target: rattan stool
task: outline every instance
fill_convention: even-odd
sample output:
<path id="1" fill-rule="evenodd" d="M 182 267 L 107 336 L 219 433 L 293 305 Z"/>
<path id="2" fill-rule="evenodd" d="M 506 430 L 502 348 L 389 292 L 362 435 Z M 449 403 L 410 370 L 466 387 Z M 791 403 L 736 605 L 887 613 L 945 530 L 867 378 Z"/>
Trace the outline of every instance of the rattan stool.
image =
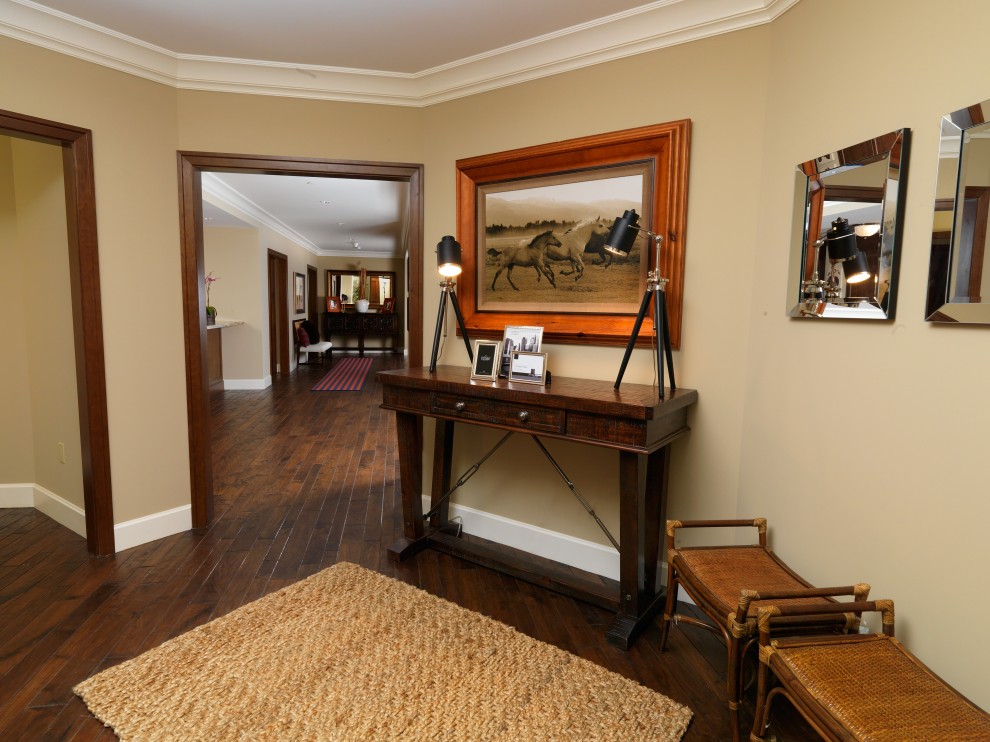
<path id="1" fill-rule="evenodd" d="M 742 689 L 743 655 L 757 638 L 757 611 L 764 600 L 786 598 L 800 590 L 800 602 L 818 606 L 834 604 L 834 595 L 850 595 L 860 602 L 868 597 L 869 585 L 862 584 L 843 587 L 815 588 L 785 565 L 766 545 L 767 520 L 763 518 L 748 520 L 667 521 L 666 538 L 668 569 L 668 589 L 661 627 L 660 652 L 664 652 L 671 622 L 684 623 L 701 627 L 720 635 L 727 648 L 727 697 L 733 740 L 738 740 L 740 735 L 738 712 Z M 746 546 L 724 545 L 675 548 L 675 535 L 680 528 L 753 527 L 758 531 L 759 544 Z M 805 616 L 775 621 L 774 631 L 784 634 L 839 633 L 858 628 L 858 618 L 855 614 L 832 615 L 813 617 Z M 678 590 L 681 585 L 712 624 L 675 613 Z"/>
<path id="2" fill-rule="evenodd" d="M 757 705 L 751 741 L 763 742 L 773 701 L 778 694 L 787 698 L 824 740 L 919 741 L 923 740 L 990 741 L 990 715 L 967 700 L 933 673 L 894 638 L 894 608 L 892 600 L 834 604 L 828 611 L 881 611 L 883 633 L 862 635 L 770 638 L 771 621 L 821 608 L 780 604 L 761 607 L 758 620 L 760 659 Z M 774 677 L 780 684 L 769 689 Z"/>

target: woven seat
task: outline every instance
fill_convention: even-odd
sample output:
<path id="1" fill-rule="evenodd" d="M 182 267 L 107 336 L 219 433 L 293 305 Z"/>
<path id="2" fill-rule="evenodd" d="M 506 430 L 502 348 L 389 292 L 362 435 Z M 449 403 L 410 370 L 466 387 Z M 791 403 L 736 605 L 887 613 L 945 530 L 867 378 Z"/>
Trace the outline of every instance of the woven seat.
<path id="1" fill-rule="evenodd" d="M 792 606 L 762 606 L 758 621 L 760 636 L 760 670 L 756 712 L 751 740 L 763 741 L 773 701 L 778 695 L 786 697 L 824 740 L 913 740 L 990 740 L 990 715 L 975 706 L 928 669 L 894 637 L 894 606 L 890 600 L 834 605 L 830 610 L 880 611 L 883 615 L 883 633 L 864 635 L 770 638 L 770 621 L 803 610 Z M 780 684 L 770 689 L 772 679 Z"/>
<path id="2" fill-rule="evenodd" d="M 756 638 L 758 610 L 767 598 L 781 599 L 800 592 L 798 602 L 808 605 L 833 605 L 835 595 L 850 595 L 861 601 L 868 597 L 869 586 L 864 584 L 833 588 L 814 588 L 779 559 L 766 544 L 767 519 L 759 518 L 751 520 L 667 521 L 668 592 L 661 627 L 660 652 L 664 652 L 671 622 L 699 626 L 720 636 L 727 648 L 727 699 L 733 739 L 738 740 L 740 735 L 738 712 L 742 689 L 743 657 Z M 675 538 L 679 528 L 754 527 L 758 533 L 759 544 L 745 546 L 725 545 L 675 548 Z M 858 617 L 851 613 L 846 615 L 804 616 L 776 619 L 775 633 L 840 633 L 858 627 Z M 681 586 L 712 623 L 676 614 L 677 593 Z"/>

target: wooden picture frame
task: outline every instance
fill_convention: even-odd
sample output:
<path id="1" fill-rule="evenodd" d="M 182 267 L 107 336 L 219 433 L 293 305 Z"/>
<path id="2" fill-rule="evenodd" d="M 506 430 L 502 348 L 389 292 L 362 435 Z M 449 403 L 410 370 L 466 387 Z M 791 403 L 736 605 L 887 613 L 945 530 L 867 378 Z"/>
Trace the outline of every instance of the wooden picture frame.
<path id="1" fill-rule="evenodd" d="M 340 297 L 336 296 L 327 296 L 326 301 L 326 311 L 329 313 L 338 313 L 342 311 L 342 302 Z"/>
<path id="2" fill-rule="evenodd" d="M 381 307 L 381 313 L 388 314 L 394 313 L 395 309 L 395 298 L 387 298 L 383 300 Z"/>
<path id="3" fill-rule="evenodd" d="M 638 177 L 643 181 L 642 226 L 664 237 L 660 260 L 660 276 L 670 279 L 666 287 L 670 335 L 673 347 L 679 347 L 683 298 L 690 120 L 677 121 L 465 159 L 457 160 L 457 237 L 462 247 L 462 273 L 458 280 L 459 299 L 466 329 L 472 337 L 498 337 L 506 325 L 542 325 L 545 329 L 545 339 L 550 342 L 623 346 L 628 342 L 655 255 L 649 241 L 642 236 L 634 249 L 639 278 L 634 291 L 626 285 L 620 306 L 610 306 L 608 301 L 594 301 L 586 308 L 560 312 L 558 297 L 548 298 L 545 293 L 534 301 L 502 300 L 511 290 L 506 280 L 504 293 L 494 301 L 487 279 L 496 272 L 485 268 L 490 257 L 487 232 L 508 226 L 507 237 L 515 230 L 526 233 L 517 242 L 538 236 L 529 232 L 549 231 L 559 239 L 565 230 L 563 211 L 536 219 L 521 216 L 528 224 L 528 232 L 519 224 L 505 224 L 496 217 L 488 218 L 494 194 L 522 192 L 529 188 L 561 189 L 574 185 L 603 183 L 601 197 L 582 203 L 584 217 L 593 208 L 605 209 L 612 178 Z M 584 286 L 590 271 L 606 272 L 604 257 L 585 260 L 583 278 L 556 274 L 556 285 Z M 535 286 L 538 268 L 521 267 L 512 282 Z M 595 214 L 608 228 L 622 212 Z M 652 333 L 641 331 L 637 345 L 649 346 Z M 584 249 L 602 250 L 590 240 Z M 497 294 L 503 277 L 494 279 Z"/>
<path id="4" fill-rule="evenodd" d="M 299 314 L 305 312 L 305 275 L 301 273 L 293 273 L 293 309 L 294 313 Z"/>
<path id="5" fill-rule="evenodd" d="M 501 356 L 501 342 L 482 339 L 474 340 L 474 358 L 471 375 L 471 379 L 485 380 L 492 381 L 498 378 Z"/>
<path id="6" fill-rule="evenodd" d="M 545 385 L 547 366 L 547 354 L 522 351 L 512 351 L 508 379 L 512 382 L 530 383 L 534 384 Z"/>

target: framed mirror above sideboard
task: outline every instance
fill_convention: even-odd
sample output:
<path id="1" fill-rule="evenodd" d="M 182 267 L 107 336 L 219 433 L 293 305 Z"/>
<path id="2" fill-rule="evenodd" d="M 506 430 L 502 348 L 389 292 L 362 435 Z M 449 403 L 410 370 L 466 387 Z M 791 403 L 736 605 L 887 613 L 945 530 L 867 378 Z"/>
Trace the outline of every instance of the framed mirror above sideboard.
<path id="1" fill-rule="evenodd" d="M 377 271 L 367 270 L 365 280 L 365 295 L 369 300 L 370 308 L 379 309 L 389 299 L 394 301 L 396 297 L 396 273 L 392 271 Z M 360 270 L 327 270 L 327 296 L 336 297 L 341 297 L 345 310 L 353 308 L 360 281 Z"/>

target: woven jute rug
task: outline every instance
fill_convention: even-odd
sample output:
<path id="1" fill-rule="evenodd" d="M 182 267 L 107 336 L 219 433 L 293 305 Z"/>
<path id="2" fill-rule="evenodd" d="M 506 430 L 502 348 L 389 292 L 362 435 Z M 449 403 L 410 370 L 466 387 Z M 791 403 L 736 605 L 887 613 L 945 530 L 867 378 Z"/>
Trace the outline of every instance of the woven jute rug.
<path id="1" fill-rule="evenodd" d="M 513 740 L 680 740 L 690 720 L 691 711 L 665 697 L 593 663 L 526 636 L 505 625 L 400 582 L 352 564 L 340 563 L 92 677 L 73 688 L 93 713 L 124 740 Z"/>

